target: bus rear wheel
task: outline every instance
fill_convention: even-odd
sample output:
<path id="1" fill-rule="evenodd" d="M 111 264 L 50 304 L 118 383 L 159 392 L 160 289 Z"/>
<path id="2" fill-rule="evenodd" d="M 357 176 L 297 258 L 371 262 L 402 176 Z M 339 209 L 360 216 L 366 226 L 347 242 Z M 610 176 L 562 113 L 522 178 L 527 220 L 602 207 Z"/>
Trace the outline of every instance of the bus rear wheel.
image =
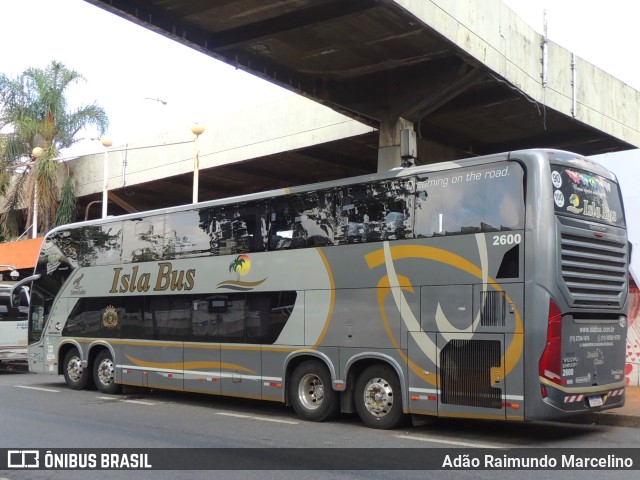
<path id="1" fill-rule="evenodd" d="M 359 376 L 355 384 L 355 402 L 356 410 L 363 423 L 369 427 L 379 429 L 390 429 L 400 426 L 406 418 L 402 410 L 402 404 L 400 384 L 396 372 L 390 367 L 386 365 L 372 365 L 364 370 Z"/>
<path id="2" fill-rule="evenodd" d="M 338 413 L 339 404 L 337 392 L 332 389 L 330 373 L 325 365 L 318 361 L 310 360 L 302 363 L 295 369 L 291 377 L 289 394 L 292 406 L 297 415 L 304 420 L 319 422 L 330 420 Z"/>
<path id="3" fill-rule="evenodd" d="M 107 350 L 102 350 L 97 356 L 94 363 L 93 374 L 95 385 L 101 393 L 110 394 L 115 394 L 119 392 L 121 387 L 115 380 L 115 365 L 111 353 Z"/>
<path id="4" fill-rule="evenodd" d="M 88 388 L 91 373 L 89 368 L 83 368 L 81 356 L 77 348 L 72 348 L 65 354 L 63 366 L 63 374 L 66 382 L 69 387 L 74 390 L 80 390 Z"/>

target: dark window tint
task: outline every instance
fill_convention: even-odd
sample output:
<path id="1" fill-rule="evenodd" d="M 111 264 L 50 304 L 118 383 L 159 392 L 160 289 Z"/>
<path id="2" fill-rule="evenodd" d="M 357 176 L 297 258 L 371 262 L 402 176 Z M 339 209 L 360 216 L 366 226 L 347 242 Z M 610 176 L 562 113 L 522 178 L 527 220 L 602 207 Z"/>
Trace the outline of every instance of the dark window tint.
<path id="1" fill-rule="evenodd" d="M 104 309 L 108 307 L 107 299 L 96 298 L 94 299 L 81 299 L 77 302 L 68 319 L 62 332 L 62 336 L 93 337 L 100 337 L 101 320 Z"/>
<path id="2" fill-rule="evenodd" d="M 360 185 L 353 185 L 342 188 L 339 192 L 337 202 L 338 206 L 339 224 L 336 240 L 340 243 L 354 243 L 408 238 L 412 237 L 413 187 L 413 181 L 405 179 L 394 180 Z"/>
<path id="3" fill-rule="evenodd" d="M 79 240 L 83 245 L 80 250 L 79 260 L 81 266 L 105 265 L 110 264 L 119 264 L 121 261 L 122 233 L 122 222 L 114 222 L 99 226 L 89 226 L 82 229 L 81 238 Z"/>
<path id="4" fill-rule="evenodd" d="M 161 340 L 189 340 L 191 329 L 191 305 L 190 296 L 186 295 L 184 296 L 151 296 L 147 299 L 149 305 L 147 315 L 150 316 L 154 329 L 154 338 Z"/>
<path id="5" fill-rule="evenodd" d="M 324 246 L 333 244 L 334 238 L 334 227 L 335 223 L 333 194 L 329 192 L 312 192 L 302 195 L 295 195 L 282 198 L 274 199 L 271 206 L 271 228 L 269 249 L 273 250 L 294 248 Z"/>
<path id="6" fill-rule="evenodd" d="M 146 297 L 142 296 L 133 296 L 129 297 L 122 297 L 119 299 L 121 307 L 120 310 L 120 318 L 122 338 L 137 339 L 151 339 L 155 337 L 152 315 L 145 308 Z"/>
<path id="7" fill-rule="evenodd" d="M 208 208 L 200 211 L 200 227 L 209 237 L 210 250 L 213 255 L 227 255 L 265 250 L 267 231 L 266 215 L 268 211 L 265 204 L 248 204 L 240 205 Z"/>
<path id="8" fill-rule="evenodd" d="M 200 212 L 196 210 L 177 212 L 167 215 L 165 219 L 164 248 L 164 259 L 185 258 L 197 256 L 207 255 L 211 252 L 210 237 L 200 224 Z"/>
<path id="9" fill-rule="evenodd" d="M 275 342 L 293 311 L 297 294 L 293 291 L 257 293 L 231 293 L 227 294 L 109 297 L 80 299 L 72 311 L 62 332 L 64 336 L 116 338 L 181 341 L 270 344 Z M 36 303 L 31 302 L 34 309 L 38 301 L 36 296 Z"/>
<path id="10" fill-rule="evenodd" d="M 416 183 L 415 234 L 419 237 L 427 237 L 437 235 L 449 235 L 519 229 L 524 227 L 523 171 L 519 164 L 512 162 L 501 162 L 493 164 L 475 167 L 444 171 L 417 178 Z"/>
<path id="11" fill-rule="evenodd" d="M 164 216 L 159 215 L 145 218 L 134 219 L 125 221 L 123 227 L 123 236 L 122 263 L 132 263 L 161 260 L 164 258 Z"/>

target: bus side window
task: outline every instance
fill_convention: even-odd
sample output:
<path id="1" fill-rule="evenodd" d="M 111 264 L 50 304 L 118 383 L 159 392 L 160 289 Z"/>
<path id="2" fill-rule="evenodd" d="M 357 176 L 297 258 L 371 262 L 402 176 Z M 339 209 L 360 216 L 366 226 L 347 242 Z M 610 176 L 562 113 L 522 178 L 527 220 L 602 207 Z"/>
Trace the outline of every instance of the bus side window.
<path id="1" fill-rule="evenodd" d="M 164 239 L 164 216 L 158 215 L 143 219 L 141 218 L 123 222 L 123 240 L 122 263 L 131 263 L 159 260 L 163 259 Z"/>
<path id="2" fill-rule="evenodd" d="M 428 237 L 442 235 L 453 235 L 469 233 L 489 232 L 522 228 L 524 223 L 523 170 L 518 164 L 511 162 L 502 162 L 487 166 L 435 173 L 426 177 L 418 178 L 417 183 L 415 219 L 415 229 L 417 237 Z"/>
<path id="3" fill-rule="evenodd" d="M 122 304 L 122 308 L 120 312 L 120 318 L 122 337 L 134 339 L 153 339 L 153 324 L 150 315 L 145 315 L 145 296 L 130 296 L 121 298 Z"/>
<path id="4" fill-rule="evenodd" d="M 334 238 L 334 206 L 333 193 L 329 191 L 320 191 L 286 197 L 272 201 L 271 217 L 270 250 L 324 246 L 333 244 Z"/>
<path id="5" fill-rule="evenodd" d="M 227 304 L 223 311 L 218 313 L 217 320 L 219 327 L 219 341 L 233 343 L 244 343 L 246 334 L 246 293 L 228 294 Z"/>
<path id="6" fill-rule="evenodd" d="M 164 259 L 185 258 L 201 256 L 210 250 L 209 237 L 205 224 L 207 223 L 201 221 L 201 213 L 206 213 L 207 209 L 193 210 L 178 212 L 166 216 L 164 228 Z"/>
<path id="7" fill-rule="evenodd" d="M 267 293 L 247 293 L 247 343 L 261 343 L 261 340 L 268 334 L 270 317 L 270 295 Z"/>
<path id="8" fill-rule="evenodd" d="M 343 188 L 338 196 L 337 205 L 339 230 L 336 236 L 337 243 L 357 243 L 408 238 L 413 236 L 412 222 L 413 210 L 413 204 L 412 181 L 405 179 L 392 180 L 361 185 L 350 185 Z"/>
<path id="9" fill-rule="evenodd" d="M 76 304 L 69 316 L 62 332 L 62 336 L 91 337 L 113 337 L 114 331 L 107 332 L 107 327 L 101 328 L 103 312 L 110 306 L 114 309 L 113 304 L 119 305 L 118 299 L 102 298 L 81 298 Z M 115 336 L 119 336 L 119 332 Z"/>
<path id="10" fill-rule="evenodd" d="M 155 338 L 162 340 L 189 340 L 191 332 L 191 310 L 192 308 L 190 296 L 173 295 L 175 296 L 158 297 L 152 296 L 149 302 L 151 315 L 154 326 Z"/>
<path id="11" fill-rule="evenodd" d="M 297 292 L 293 291 L 279 291 L 281 292 L 247 293 L 247 309 L 248 313 L 247 322 L 247 342 L 257 344 L 273 344 L 277 339 L 284 328 L 294 309 L 297 296 Z"/>
<path id="12" fill-rule="evenodd" d="M 200 213 L 200 226 L 210 235 L 210 247 L 213 255 L 226 255 L 265 251 L 267 205 L 263 203 L 246 204 L 207 209 Z"/>

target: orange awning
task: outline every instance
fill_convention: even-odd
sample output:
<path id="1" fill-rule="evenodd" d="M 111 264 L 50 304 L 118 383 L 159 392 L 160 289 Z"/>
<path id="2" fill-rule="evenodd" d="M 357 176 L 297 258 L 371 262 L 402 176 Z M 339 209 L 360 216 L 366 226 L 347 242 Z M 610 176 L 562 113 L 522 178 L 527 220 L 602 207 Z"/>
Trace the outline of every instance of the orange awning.
<path id="1" fill-rule="evenodd" d="M 0 266 L 0 272 L 10 270 L 2 265 L 10 265 L 16 267 L 16 269 L 23 269 L 34 268 L 37 262 L 38 256 L 44 237 L 39 238 L 15 241 L 0 244 Z"/>

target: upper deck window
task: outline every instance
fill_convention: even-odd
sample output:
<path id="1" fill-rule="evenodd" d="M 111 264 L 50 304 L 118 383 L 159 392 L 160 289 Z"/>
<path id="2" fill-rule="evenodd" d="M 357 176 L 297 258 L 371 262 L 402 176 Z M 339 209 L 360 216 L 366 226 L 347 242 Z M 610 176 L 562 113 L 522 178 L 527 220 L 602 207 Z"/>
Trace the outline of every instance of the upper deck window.
<path id="1" fill-rule="evenodd" d="M 523 170 L 519 164 L 512 162 L 501 162 L 492 164 L 433 173 L 428 176 L 416 178 L 415 234 L 419 237 L 428 237 L 436 235 L 447 235 L 520 229 L 524 227 L 524 217 Z"/>

